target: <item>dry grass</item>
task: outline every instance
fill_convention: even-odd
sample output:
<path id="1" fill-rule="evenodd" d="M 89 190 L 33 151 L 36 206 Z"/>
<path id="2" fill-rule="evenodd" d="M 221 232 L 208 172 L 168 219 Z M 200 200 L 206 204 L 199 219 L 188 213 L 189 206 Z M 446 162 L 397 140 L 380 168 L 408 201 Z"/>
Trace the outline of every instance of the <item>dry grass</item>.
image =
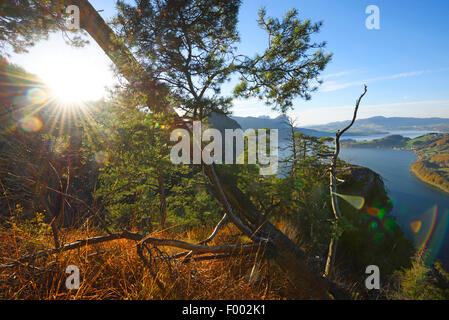
<path id="1" fill-rule="evenodd" d="M 255 255 L 244 254 L 223 259 L 181 263 L 159 261 L 148 269 L 136 253 L 136 242 L 128 240 L 115 240 L 103 244 L 88 246 L 39 259 L 31 263 L 0 271 L 0 299 L 143 299 L 230 299 L 295 299 L 302 296 L 290 287 L 284 275 L 267 261 L 260 265 L 257 281 L 252 284 L 248 281 L 250 273 L 255 263 Z M 0 264 L 5 264 L 26 255 L 43 249 L 52 248 L 52 235 L 37 236 L 14 226 L 0 229 Z M 81 275 L 81 287 L 77 290 L 67 290 L 65 284 L 68 275 L 64 272 L 68 265 L 75 265 L 79 267 Z M 97 230 L 64 230 L 64 243 L 99 235 Z M 242 242 L 236 229 L 228 227 L 213 240 L 217 244 Z M 189 230 L 181 240 L 195 241 L 203 238 L 211 230 Z M 175 237 L 168 233 L 154 235 L 158 237 L 165 238 Z M 176 253 L 174 249 L 160 248 L 169 254 Z M 163 285 L 156 285 L 156 279 Z"/>

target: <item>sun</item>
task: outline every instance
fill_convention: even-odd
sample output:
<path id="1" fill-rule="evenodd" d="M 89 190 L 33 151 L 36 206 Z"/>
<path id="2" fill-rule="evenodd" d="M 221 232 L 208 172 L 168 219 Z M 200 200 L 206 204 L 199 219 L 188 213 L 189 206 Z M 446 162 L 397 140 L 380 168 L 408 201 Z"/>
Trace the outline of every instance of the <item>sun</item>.
<path id="1" fill-rule="evenodd" d="M 77 104 L 88 101 L 96 101 L 105 96 L 105 87 L 108 81 L 108 75 L 98 69 L 93 62 L 88 59 L 80 59 L 76 57 L 56 55 L 50 59 L 41 62 L 46 65 L 40 66 L 42 70 L 39 75 L 48 86 L 51 92 L 52 98 L 64 104 Z"/>
<path id="2" fill-rule="evenodd" d="M 85 100 L 91 100 L 91 94 L 87 92 L 89 89 L 83 87 L 81 83 L 81 78 L 67 80 L 61 81 L 56 81 L 56 79 L 60 77 L 55 77 L 55 80 L 55 81 L 48 81 L 48 84 L 51 90 L 52 96 L 58 101 L 64 104 L 82 103 Z"/>

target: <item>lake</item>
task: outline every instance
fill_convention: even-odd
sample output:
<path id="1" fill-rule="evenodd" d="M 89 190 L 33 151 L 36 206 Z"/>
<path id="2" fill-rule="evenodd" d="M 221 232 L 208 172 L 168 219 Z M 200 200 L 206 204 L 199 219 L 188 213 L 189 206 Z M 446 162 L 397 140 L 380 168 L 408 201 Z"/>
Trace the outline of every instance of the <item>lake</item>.
<path id="1" fill-rule="evenodd" d="M 370 168 L 381 175 L 385 183 L 389 196 L 393 202 L 392 214 L 396 219 L 407 237 L 412 240 L 417 249 L 426 248 L 429 252 L 429 260 L 433 262 L 437 259 L 441 260 L 447 271 L 449 267 L 449 239 L 447 231 L 449 223 L 449 195 L 437 189 L 418 180 L 410 171 L 410 165 L 417 159 L 412 151 L 406 151 L 383 149 L 349 148 L 342 148 L 340 158 L 351 163 Z"/>
<path id="2" fill-rule="evenodd" d="M 340 158 L 348 162 L 370 168 L 382 176 L 389 196 L 393 202 L 393 208 L 391 213 L 395 218 L 408 239 L 412 241 L 418 250 L 425 248 L 429 252 L 428 261 L 433 262 L 437 259 L 442 261 L 445 269 L 449 271 L 449 233 L 447 232 L 449 224 L 449 194 L 422 182 L 411 173 L 410 166 L 416 159 L 415 153 L 408 151 L 384 149 L 354 148 L 341 148 Z M 378 139 L 393 134 L 399 134 L 405 137 L 414 138 L 429 133 L 429 131 L 393 131 L 388 133 L 364 136 L 345 136 L 341 139 L 368 140 Z M 280 152 L 280 156 L 285 157 L 288 151 Z M 284 174 L 281 165 L 280 176 Z"/>

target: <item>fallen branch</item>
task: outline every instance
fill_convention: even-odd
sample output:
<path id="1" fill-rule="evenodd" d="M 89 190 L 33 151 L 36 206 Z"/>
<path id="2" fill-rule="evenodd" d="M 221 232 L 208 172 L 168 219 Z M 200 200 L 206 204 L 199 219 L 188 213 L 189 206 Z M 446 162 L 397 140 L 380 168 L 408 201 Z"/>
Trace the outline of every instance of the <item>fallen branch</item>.
<path id="1" fill-rule="evenodd" d="M 249 251 L 258 247 L 258 245 L 253 243 L 240 245 L 229 245 L 213 246 L 209 246 L 197 244 L 193 244 L 177 240 L 167 239 L 160 239 L 148 237 L 141 241 L 141 243 L 147 243 L 152 244 L 156 246 L 167 246 L 185 249 L 192 251 L 197 254 L 210 253 L 225 253 L 240 252 Z"/>
<path id="2" fill-rule="evenodd" d="M 223 259 L 234 256 L 236 254 L 219 254 L 215 255 L 210 255 L 206 256 L 194 257 L 187 258 L 182 260 L 181 263 L 185 264 L 193 261 L 197 261 L 214 260 Z"/>
<path id="3" fill-rule="evenodd" d="M 206 239 L 198 243 L 201 245 L 204 245 L 212 241 L 218 233 L 222 228 L 228 221 L 226 213 L 225 213 L 221 220 L 219 222 L 214 229 L 210 236 Z M 189 251 L 185 251 L 172 256 L 174 259 L 181 257 L 186 256 L 185 260 L 187 257 L 191 256 L 193 252 L 191 250 Z"/>
<path id="4" fill-rule="evenodd" d="M 258 247 L 256 244 L 230 245 L 214 246 L 209 246 L 197 244 L 193 244 L 178 240 L 166 239 L 159 239 L 150 237 L 144 238 L 142 234 L 125 231 L 119 233 L 114 233 L 109 235 L 94 237 L 86 239 L 78 240 L 74 242 L 55 249 L 45 250 L 31 255 L 25 256 L 8 264 L 0 265 L 0 270 L 11 268 L 22 265 L 23 263 L 33 261 L 37 259 L 48 257 L 48 256 L 66 251 L 77 249 L 84 246 L 98 244 L 115 240 L 124 239 L 136 241 L 140 244 L 147 243 L 156 246 L 166 246 L 184 249 L 191 251 L 197 254 L 212 253 L 229 253 L 227 254 L 242 252 L 246 252 Z"/>
<path id="5" fill-rule="evenodd" d="M 26 262 L 32 261 L 37 259 L 46 257 L 55 254 L 62 252 L 80 248 L 80 247 L 121 239 L 126 239 L 138 241 L 144 237 L 137 233 L 127 232 L 129 231 L 125 231 L 121 233 L 114 233 L 109 235 L 103 236 L 94 237 L 86 239 L 78 240 L 74 242 L 55 249 L 41 251 L 35 254 L 31 255 L 25 256 L 11 263 L 3 265 L 0 265 L 0 270 L 14 267 Z"/>

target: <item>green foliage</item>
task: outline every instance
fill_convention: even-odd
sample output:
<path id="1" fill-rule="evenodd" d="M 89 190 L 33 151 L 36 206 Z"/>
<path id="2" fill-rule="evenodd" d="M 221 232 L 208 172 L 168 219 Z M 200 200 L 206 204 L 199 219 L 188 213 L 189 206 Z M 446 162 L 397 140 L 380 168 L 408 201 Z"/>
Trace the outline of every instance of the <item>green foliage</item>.
<path id="1" fill-rule="evenodd" d="M 45 214 L 39 212 L 35 212 L 34 215 L 23 211 L 23 207 L 21 205 L 17 204 L 15 208 L 12 212 L 8 220 L 7 220 L 10 226 L 15 232 L 16 236 L 23 237 L 25 240 L 24 246 L 31 251 L 41 249 L 42 245 L 42 241 L 45 237 L 51 233 L 51 229 L 50 224 L 46 223 L 46 219 Z"/>
<path id="2" fill-rule="evenodd" d="M 321 52 L 326 43 L 312 43 L 311 36 L 319 31 L 321 23 L 312 24 L 309 20 L 300 21 L 295 10 L 289 11 L 282 22 L 272 18 L 267 18 L 264 10 L 260 11 L 259 25 L 267 31 L 270 42 L 265 52 L 252 58 L 237 53 L 238 33 L 236 29 L 240 0 L 174 0 L 136 0 L 134 6 L 119 0 L 118 7 L 120 12 L 113 22 L 121 38 L 132 50 L 153 79 L 167 86 L 170 90 L 169 104 L 197 118 L 208 116 L 212 111 L 228 113 L 232 98 L 221 96 L 221 86 L 235 74 L 240 74 L 241 81 L 234 90 L 236 96 L 244 97 L 257 96 L 278 110 L 285 112 L 292 104 L 292 100 L 296 97 L 310 99 L 310 93 L 318 89 L 310 82 L 315 81 L 330 60 L 330 56 Z"/>
<path id="3" fill-rule="evenodd" d="M 426 266 L 422 255 L 416 255 L 411 268 L 398 271 L 395 275 L 396 287 L 389 292 L 389 298 L 403 300 L 445 300 L 449 299 L 449 274 L 442 267 L 440 263 L 436 263 L 432 268 Z"/>
<path id="4" fill-rule="evenodd" d="M 228 79 L 232 68 L 232 53 L 235 49 L 234 45 L 238 38 L 238 34 L 236 30 L 238 10 L 240 4 L 240 0 L 181 0 L 172 1 L 162 0 L 137 0 L 135 5 L 130 5 L 122 1 L 118 2 L 119 13 L 114 22 L 121 37 L 136 55 L 139 61 L 154 79 L 170 88 L 170 105 L 179 108 L 196 117 L 201 118 L 206 116 L 212 111 L 219 111 L 226 112 L 230 105 L 230 99 L 220 96 L 221 85 Z"/>
<path id="5" fill-rule="evenodd" d="M 191 179 L 185 179 L 178 185 L 174 189 L 174 193 L 169 199 L 169 209 L 171 213 L 169 219 L 175 227 L 177 226 L 176 230 L 185 230 L 186 227 L 199 228 L 205 226 L 209 226 L 211 227 L 217 223 L 223 213 L 222 209 L 217 204 L 211 197 L 206 187 L 200 185 L 205 183 L 203 175 L 199 173 Z"/>
<path id="6" fill-rule="evenodd" d="M 165 224 L 165 218 L 173 225 L 193 226 L 214 224 L 221 214 L 213 200 L 207 192 L 206 184 L 199 168 L 186 165 L 173 165 L 169 159 L 170 149 L 169 131 L 163 118 L 147 112 L 134 109 L 128 106 L 126 100 L 121 99 L 121 106 L 110 104 L 107 110 L 108 116 L 97 114 L 98 120 L 102 122 L 105 132 L 97 137 L 93 147 L 98 152 L 105 152 L 108 156 L 106 161 L 99 170 L 99 183 L 95 195 L 97 202 L 105 204 L 105 214 L 107 221 L 116 229 L 135 227 L 142 230 L 150 231 Z M 164 210 L 162 200 L 166 205 Z M 164 183 L 161 185 L 161 177 Z"/>
<path id="7" fill-rule="evenodd" d="M 284 175 L 261 176 L 259 172 L 259 168 L 255 165 L 233 166 L 220 165 L 220 170 L 227 170 L 229 175 L 237 182 L 238 186 L 251 200 L 265 217 L 274 222 L 286 222 L 294 228 L 299 236 L 299 240 L 306 243 L 314 253 L 323 252 L 327 248 L 331 225 L 328 220 L 330 212 L 327 193 L 328 187 L 328 180 L 326 174 L 327 164 L 320 155 L 323 152 L 328 152 L 327 140 L 306 136 L 298 133 L 293 140 L 295 144 L 296 160 L 291 155 L 282 162 L 288 174 Z"/>
<path id="8" fill-rule="evenodd" d="M 289 184 L 293 187 L 288 200 L 284 200 L 292 206 L 296 211 L 293 216 L 299 226 L 300 233 L 303 239 L 309 242 L 320 251 L 326 246 L 327 240 L 336 230 L 332 231 L 332 225 L 328 223 L 330 216 L 330 209 L 328 199 L 328 192 L 327 159 L 325 155 L 330 153 L 332 149 L 328 144 L 329 140 L 326 138 L 319 138 L 307 136 L 301 133 L 295 133 L 294 138 L 288 143 L 291 150 L 290 156 L 284 160 L 289 169 L 289 175 L 285 178 L 285 183 Z"/>
<path id="9" fill-rule="evenodd" d="M 50 234 L 51 229 L 49 224 L 45 222 L 45 216 L 43 213 L 35 212 L 34 216 L 28 217 L 24 216 L 23 207 L 17 204 L 15 209 L 12 213 L 10 217 L 9 221 L 13 227 L 17 228 L 28 234 L 32 234 L 37 237 Z"/>
<path id="10" fill-rule="evenodd" d="M 327 43 L 314 43 L 310 40 L 312 35 L 319 32 L 323 23 L 312 23 L 307 19 L 302 21 L 298 16 L 296 9 L 289 10 L 282 21 L 271 17 L 267 17 L 265 9 L 260 9 L 258 25 L 268 33 L 268 48 L 261 54 L 257 54 L 254 58 L 244 57 L 236 67 L 241 76 L 240 83 L 234 90 L 235 96 L 246 97 L 255 96 L 265 100 L 268 105 L 272 105 L 274 110 L 278 110 L 284 113 L 291 107 L 293 99 L 298 96 L 307 100 L 311 98 L 310 93 L 317 90 L 318 86 L 311 86 L 311 81 L 316 79 L 318 84 L 322 83 L 316 78 L 324 69 L 331 58 L 331 54 L 324 54 L 322 50 Z"/>
<path id="11" fill-rule="evenodd" d="M 49 33 L 54 31 L 61 30 L 67 34 L 68 30 L 64 26 L 65 11 L 61 5 L 61 1 L 57 0 L 9 0 L 0 2 L 0 54 L 5 55 L 8 47 L 12 48 L 17 53 L 26 52 L 28 47 L 30 47 L 40 40 L 47 38 Z M 71 44 L 77 46 L 82 46 L 87 42 L 78 35 L 69 40 Z"/>

